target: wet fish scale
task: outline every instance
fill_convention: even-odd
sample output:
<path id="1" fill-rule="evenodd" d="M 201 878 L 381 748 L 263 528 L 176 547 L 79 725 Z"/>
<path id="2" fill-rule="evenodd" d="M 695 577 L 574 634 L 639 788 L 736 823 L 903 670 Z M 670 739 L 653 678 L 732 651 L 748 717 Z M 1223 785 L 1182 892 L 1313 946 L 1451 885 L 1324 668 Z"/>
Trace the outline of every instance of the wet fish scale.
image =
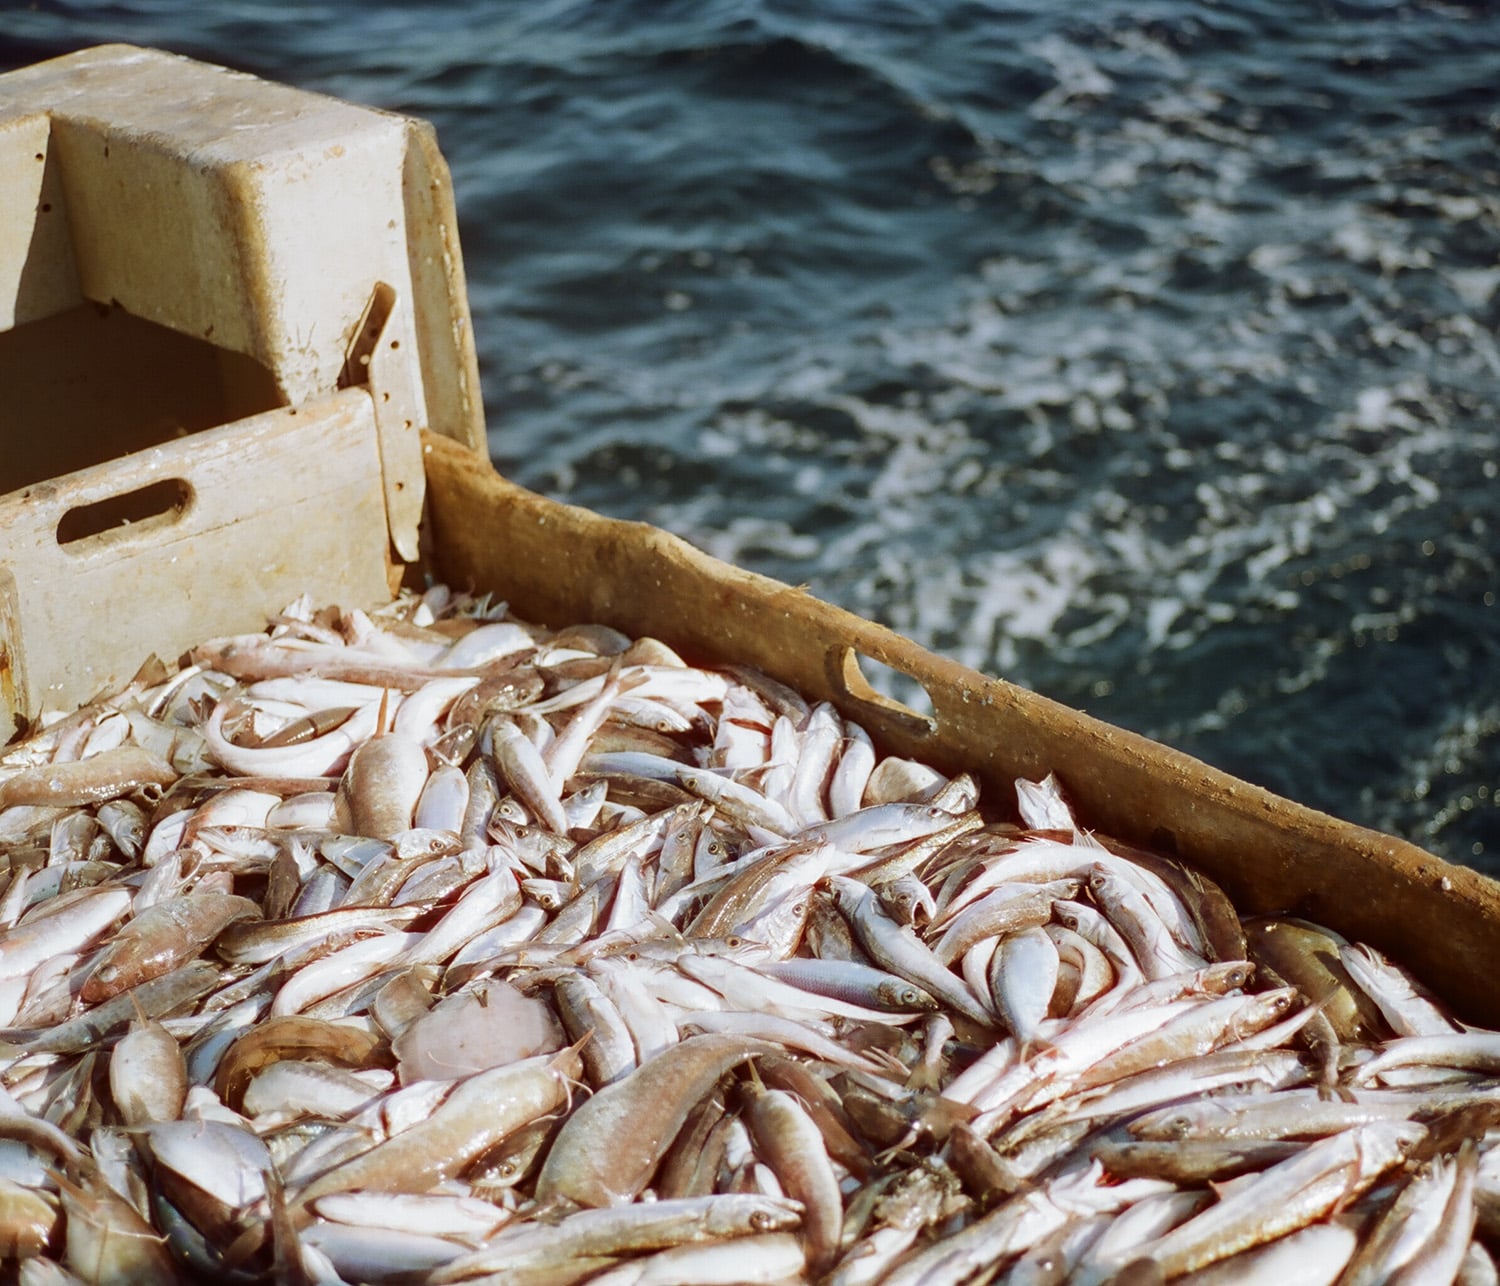
<path id="1" fill-rule="evenodd" d="M 36 1028 L 0 1032 L 0 1141 L 28 1144 L 68 1173 L 30 1172 L 18 1220 L 59 1219 L 64 1254 L 170 1274 L 159 1237 L 202 1266 L 239 1256 L 255 1272 L 300 1238 L 307 1258 L 427 1281 L 826 1279 L 838 1283 L 1049 1279 L 1076 1263 L 1078 1280 L 1260 1268 L 1262 1240 L 1313 1233 L 1422 1141 L 1417 1163 L 1467 1176 L 1451 1228 L 1420 1251 L 1446 1270 L 1471 1247 L 1466 1228 L 1496 1205 L 1487 1100 L 1500 1090 L 1500 1034 L 1461 1029 L 1384 958 L 1299 921 L 1242 923 L 1224 894 L 1179 864 L 1080 831 L 1057 780 L 1018 784 L 1025 827 L 985 820 L 971 779 L 880 755 L 864 730 L 761 675 L 694 668 L 663 646 L 592 626 L 551 633 L 446 589 L 372 613 L 290 607 L 273 635 L 210 641 L 183 675 L 166 674 L 8 750 L 0 768 L 0 833 L 25 835 L 0 901 L 0 982 Z M 479 1006 L 503 984 L 559 1019 L 576 1045 L 551 1057 L 487 1052 L 487 1071 L 453 1067 L 416 1017 L 432 1003 Z M 138 1121 L 176 1170 L 141 1222 L 86 1176 L 130 1164 L 109 1141 Z M 1293 1042 L 1313 1011 L 1267 979 L 1303 967 L 1350 1043 L 1319 1098 Z M 1347 1259 L 1377 1236 L 1376 1221 L 1306 1240 Z M 194 766 L 156 816 L 132 801 L 174 784 L 160 746 Z M 1246 940 L 1269 962 L 1261 980 L 1240 960 Z M 486 1036 L 514 1048 L 521 1034 L 487 1022 Z M 132 1092 L 138 1075 L 160 1076 L 162 1093 Z M 1001 1035 L 989 1001 L 1021 1039 Z"/>

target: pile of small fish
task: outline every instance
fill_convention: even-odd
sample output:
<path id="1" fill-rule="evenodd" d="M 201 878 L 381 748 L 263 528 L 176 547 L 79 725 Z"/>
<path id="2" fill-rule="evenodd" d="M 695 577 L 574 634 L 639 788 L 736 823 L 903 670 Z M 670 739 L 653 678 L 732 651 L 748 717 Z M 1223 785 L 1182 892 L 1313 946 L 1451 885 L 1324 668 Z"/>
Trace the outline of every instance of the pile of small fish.
<path id="1" fill-rule="evenodd" d="M 0 1254 L 20 1283 L 178 1281 L 340 1283 L 935 1283 L 1494 1283 L 1500 1203 L 1500 1035 L 1458 1024 L 1401 968 L 1371 949 L 1294 918 L 1242 921 L 1221 890 L 1186 866 L 1080 829 L 1056 781 L 1017 781 L 1015 814 L 982 813 L 974 781 L 878 752 L 864 730 L 755 671 L 690 665 L 661 642 L 590 625 L 550 631 L 512 618 L 503 607 L 437 586 L 371 614 L 294 604 L 263 634 L 213 640 L 75 712 L 43 719 L 0 757 Z"/>

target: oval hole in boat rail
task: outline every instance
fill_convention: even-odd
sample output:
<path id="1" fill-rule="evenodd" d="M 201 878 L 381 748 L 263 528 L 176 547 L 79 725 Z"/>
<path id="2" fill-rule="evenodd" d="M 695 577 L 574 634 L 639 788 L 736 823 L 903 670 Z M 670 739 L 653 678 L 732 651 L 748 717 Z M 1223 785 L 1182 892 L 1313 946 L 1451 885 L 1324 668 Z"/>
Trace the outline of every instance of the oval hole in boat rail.
<path id="1" fill-rule="evenodd" d="M 56 534 L 59 545 L 71 552 L 82 552 L 98 544 L 113 541 L 129 535 L 145 534 L 173 524 L 179 520 L 192 504 L 194 495 L 191 485 L 184 479 L 169 477 L 125 493 L 69 509 L 58 522 Z"/>
<path id="2" fill-rule="evenodd" d="M 850 646 L 836 649 L 833 668 L 834 680 L 841 695 L 868 709 L 871 715 L 900 723 L 907 732 L 919 736 L 932 736 L 937 730 L 935 711 L 930 695 L 920 681 L 904 671 L 890 666 Z"/>

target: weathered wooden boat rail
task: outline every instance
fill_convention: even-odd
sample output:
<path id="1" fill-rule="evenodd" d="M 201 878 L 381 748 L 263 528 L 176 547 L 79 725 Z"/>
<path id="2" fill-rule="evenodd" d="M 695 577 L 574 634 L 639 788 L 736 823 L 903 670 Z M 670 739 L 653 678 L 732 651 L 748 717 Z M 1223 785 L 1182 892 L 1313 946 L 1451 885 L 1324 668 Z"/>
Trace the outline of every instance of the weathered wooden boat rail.
<path id="1" fill-rule="evenodd" d="M 1082 816 L 1102 832 L 1192 863 L 1224 887 L 1244 914 L 1299 914 L 1384 950 L 1407 965 L 1470 1021 L 1500 1026 L 1500 884 L 1403 841 L 1294 803 L 1177 751 L 927 651 L 885 628 L 782 583 L 733 567 L 650 525 L 611 519 L 545 498 L 512 483 L 458 443 L 432 435 L 425 439 L 430 535 L 427 548 L 436 573 L 451 584 L 495 591 L 522 616 L 552 623 L 598 620 L 632 634 L 653 635 L 698 657 L 755 666 L 811 697 L 829 700 L 879 738 L 885 750 L 976 774 L 988 799 L 1013 801 L 1013 780 L 1056 772 Z M 936 717 L 925 718 L 873 694 L 853 666 L 860 654 L 900 671 L 919 682 L 931 699 Z"/>

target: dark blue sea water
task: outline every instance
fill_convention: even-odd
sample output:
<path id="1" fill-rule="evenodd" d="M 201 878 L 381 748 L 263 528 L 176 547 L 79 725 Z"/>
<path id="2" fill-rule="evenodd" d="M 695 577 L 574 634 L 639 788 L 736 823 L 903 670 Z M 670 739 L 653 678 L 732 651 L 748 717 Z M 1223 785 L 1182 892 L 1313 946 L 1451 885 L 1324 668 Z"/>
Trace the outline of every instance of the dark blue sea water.
<path id="1" fill-rule="evenodd" d="M 528 0 L 505 4 L 144 0 L 0 5 L 0 67 L 111 39 L 152 44 L 433 121 L 453 170 L 495 461 L 517 481 L 605 512 L 655 522 L 732 561 L 798 584 L 973 665 L 1148 734 L 1286 795 L 1500 873 L 1500 17 L 1490 5 L 1294 0 L 1095 0 L 1089 6 L 968 0 Z"/>

